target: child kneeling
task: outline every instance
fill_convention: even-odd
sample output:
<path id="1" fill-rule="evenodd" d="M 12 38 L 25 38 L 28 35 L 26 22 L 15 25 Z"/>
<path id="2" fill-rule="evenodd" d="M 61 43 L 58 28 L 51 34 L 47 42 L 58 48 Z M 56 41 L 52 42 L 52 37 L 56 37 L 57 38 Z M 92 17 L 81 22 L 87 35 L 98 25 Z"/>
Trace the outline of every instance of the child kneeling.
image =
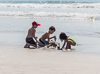
<path id="1" fill-rule="evenodd" d="M 50 39 L 54 38 L 56 41 L 56 36 L 50 37 L 50 34 L 53 34 L 55 31 L 56 30 L 54 26 L 50 26 L 52 27 L 49 27 L 49 31 L 45 32 L 40 38 L 40 40 L 39 38 L 40 44 L 38 45 L 43 46 L 48 45 L 50 40 Z M 46 40 L 47 38 L 47 42 Z"/>
<path id="2" fill-rule="evenodd" d="M 59 36 L 60 40 L 63 41 L 64 41 L 64 43 L 61 49 L 61 50 L 64 49 L 71 49 L 71 45 L 75 46 L 76 45 L 76 41 L 75 43 L 74 39 L 70 38 L 63 32 L 61 32 L 61 34 Z M 65 48 L 64 47 L 67 42 L 67 44 Z"/>

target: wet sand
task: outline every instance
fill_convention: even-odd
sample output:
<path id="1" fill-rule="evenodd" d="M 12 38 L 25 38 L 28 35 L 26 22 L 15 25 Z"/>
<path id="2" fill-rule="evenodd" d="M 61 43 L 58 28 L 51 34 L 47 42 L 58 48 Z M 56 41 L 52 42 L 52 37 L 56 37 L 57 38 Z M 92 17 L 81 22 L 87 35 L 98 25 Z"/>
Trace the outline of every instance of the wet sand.
<path id="1" fill-rule="evenodd" d="M 79 53 L 74 51 L 68 52 L 64 52 L 60 50 L 48 49 L 25 49 L 22 47 L 12 46 L 14 47 L 10 46 L 0 46 L 0 74 L 34 74 L 32 73 L 37 74 L 99 74 L 100 72 L 100 56 L 99 54 L 95 54 Z"/>

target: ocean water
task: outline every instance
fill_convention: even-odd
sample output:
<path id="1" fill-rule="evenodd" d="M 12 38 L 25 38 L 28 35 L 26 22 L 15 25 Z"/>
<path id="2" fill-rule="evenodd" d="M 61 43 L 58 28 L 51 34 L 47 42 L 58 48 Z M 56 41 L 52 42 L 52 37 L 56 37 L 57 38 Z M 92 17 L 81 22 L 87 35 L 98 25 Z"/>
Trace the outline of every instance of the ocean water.
<path id="1" fill-rule="evenodd" d="M 99 3 L 100 1 L 98 0 L 89 0 L 91 1 L 83 0 L 66 0 L 68 1 L 64 0 L 20 0 L 22 1 L 18 0 L 0 0 L 0 18 L 27 18 L 31 19 L 33 18 L 37 19 L 35 18 L 48 19 L 55 19 L 59 20 L 57 19 L 70 20 L 100 20 L 100 3 Z"/>
<path id="2" fill-rule="evenodd" d="M 25 43 L 25 39 L 28 30 L 31 26 L 32 21 L 34 21 L 34 20 L 41 24 L 42 26 L 37 28 L 36 35 L 39 38 L 44 32 L 48 31 L 48 28 L 53 25 L 54 26 L 56 27 L 56 32 L 52 35 L 56 35 L 58 39 L 56 40 L 62 44 L 59 39 L 59 33 L 63 31 L 64 32 L 69 36 L 75 39 L 75 40 L 78 44 L 82 44 L 82 46 L 78 46 L 74 47 L 76 51 L 81 52 L 91 52 L 100 53 L 99 47 L 100 33 L 100 1 L 98 0 L 88 0 L 90 1 L 84 0 L 46 0 L 0 0 L 0 45 L 10 45 L 21 46 L 23 47 Z M 93 49 L 97 48 L 96 49 L 96 50 Z"/>

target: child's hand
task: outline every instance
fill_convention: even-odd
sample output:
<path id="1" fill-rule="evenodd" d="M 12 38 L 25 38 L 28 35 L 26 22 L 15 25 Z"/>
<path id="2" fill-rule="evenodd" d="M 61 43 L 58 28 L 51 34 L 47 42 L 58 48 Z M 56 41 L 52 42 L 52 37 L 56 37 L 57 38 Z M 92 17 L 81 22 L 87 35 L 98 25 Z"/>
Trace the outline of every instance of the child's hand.
<path id="1" fill-rule="evenodd" d="M 56 38 L 56 36 L 53 36 L 53 38 Z"/>
<path id="2" fill-rule="evenodd" d="M 56 42 L 56 36 L 53 37 Z"/>
<path id="3" fill-rule="evenodd" d="M 34 37 L 37 39 L 38 39 L 38 37 Z"/>
<path id="4" fill-rule="evenodd" d="M 39 44 L 41 42 L 38 41 L 35 43 Z"/>

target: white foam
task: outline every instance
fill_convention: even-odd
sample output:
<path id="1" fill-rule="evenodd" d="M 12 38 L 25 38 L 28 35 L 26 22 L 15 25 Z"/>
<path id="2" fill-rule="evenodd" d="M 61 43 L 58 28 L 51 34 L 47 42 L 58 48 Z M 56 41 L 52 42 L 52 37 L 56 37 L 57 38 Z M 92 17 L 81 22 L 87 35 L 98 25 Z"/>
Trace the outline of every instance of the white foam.
<path id="1" fill-rule="evenodd" d="M 8 7 L 17 8 L 100 8 L 100 3 L 95 3 L 85 4 L 79 3 L 65 4 L 33 4 L 29 3 L 28 5 L 28 3 L 14 4 L 6 4 L 0 3 L 0 8 L 10 8 Z"/>
<path id="2" fill-rule="evenodd" d="M 100 14 L 96 14 L 86 13 L 72 13 L 58 12 L 17 12 L 5 11 L 7 12 L 1 11 L 0 13 L 0 17 L 7 17 L 20 18 L 38 18 L 51 19 L 59 19 L 72 20 L 94 20 L 99 17 L 100 17 Z"/>

